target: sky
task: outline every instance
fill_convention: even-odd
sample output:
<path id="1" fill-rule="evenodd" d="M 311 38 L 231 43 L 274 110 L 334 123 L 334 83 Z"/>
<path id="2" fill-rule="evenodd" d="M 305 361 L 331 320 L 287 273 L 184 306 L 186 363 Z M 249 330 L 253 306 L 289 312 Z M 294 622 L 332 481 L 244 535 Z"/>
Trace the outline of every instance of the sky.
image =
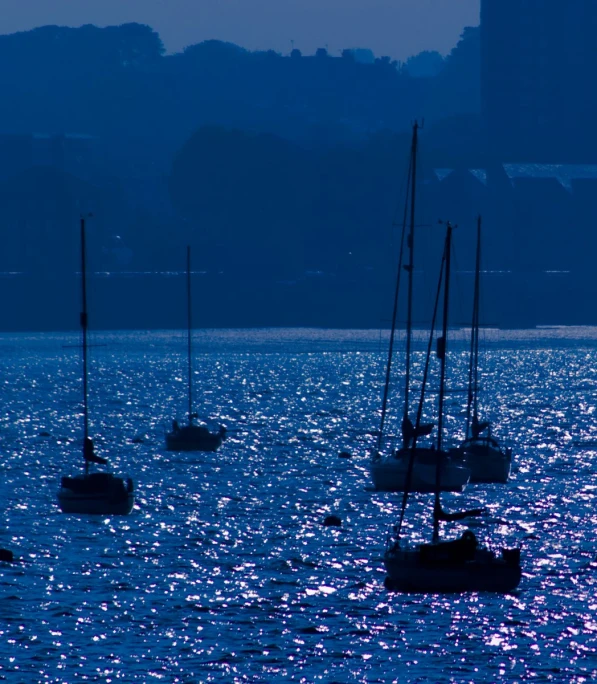
<path id="1" fill-rule="evenodd" d="M 479 0 L 0 0 L 0 33 L 12 33 L 50 24 L 77 26 L 90 23 L 100 26 L 137 22 L 150 25 L 159 33 L 168 52 L 178 52 L 186 46 L 208 39 L 217 39 L 232 42 L 251 50 L 272 49 L 286 55 L 293 46 L 310 55 L 319 47 L 327 47 L 331 54 L 339 54 L 343 48 L 370 48 L 377 56 L 388 55 L 401 61 L 427 48 L 447 54 L 456 43 L 464 26 L 479 25 Z"/>

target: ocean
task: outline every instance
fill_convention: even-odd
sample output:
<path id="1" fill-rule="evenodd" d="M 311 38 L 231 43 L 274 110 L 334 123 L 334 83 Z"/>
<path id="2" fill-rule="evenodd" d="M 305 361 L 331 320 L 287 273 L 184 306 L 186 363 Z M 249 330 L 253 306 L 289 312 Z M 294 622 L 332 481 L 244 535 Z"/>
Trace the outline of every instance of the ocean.
<path id="1" fill-rule="evenodd" d="M 0 379 L 3 388 L 0 421 L 2 518 L 0 547 L 12 549 L 18 561 L 0 565 L 0 680 L 11 682 L 368 682 L 589 682 L 597 679 L 597 328 L 545 328 L 519 331 L 484 330 L 481 361 L 482 417 L 493 420 L 493 434 L 514 451 L 514 469 L 508 485 L 470 485 L 464 493 L 443 496 L 446 509 L 484 505 L 491 513 L 470 523 L 478 537 L 490 545 L 522 546 L 523 578 L 514 594 L 402 595 L 385 591 L 382 555 L 400 506 L 399 495 L 372 491 L 367 466 L 378 425 L 388 333 L 375 330 L 272 329 L 195 331 L 194 402 L 201 417 L 227 426 L 229 436 L 217 453 L 169 453 L 164 450 L 164 433 L 186 410 L 186 349 L 184 332 L 93 332 L 90 337 L 90 425 L 98 453 L 109 458 L 111 470 L 134 477 L 137 493 L 134 511 L 126 517 L 64 515 L 55 500 L 61 476 L 82 470 L 82 394 L 79 334 L 0 334 Z M 449 444 L 463 437 L 468 355 L 466 329 L 450 335 L 446 434 Z M 406 513 L 407 536 L 415 541 L 430 538 L 431 496 L 414 495 Z M 398 344 L 389 423 L 389 434 L 398 432 L 401 410 L 401 348 Z M 419 333 L 415 355 L 415 380 L 421 376 L 424 334 Z M 342 518 L 341 528 L 321 525 L 330 513 Z M 437 395 L 430 391 L 425 414 L 432 419 Z M 464 528 L 453 524 L 441 534 L 454 537 Z"/>

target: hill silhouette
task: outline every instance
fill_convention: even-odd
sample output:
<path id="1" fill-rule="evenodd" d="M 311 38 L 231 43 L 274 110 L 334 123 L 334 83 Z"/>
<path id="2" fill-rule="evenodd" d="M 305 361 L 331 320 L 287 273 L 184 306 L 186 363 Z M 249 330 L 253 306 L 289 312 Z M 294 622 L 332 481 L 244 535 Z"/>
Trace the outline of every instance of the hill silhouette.
<path id="1" fill-rule="evenodd" d="M 202 325 L 376 325 L 384 317 L 394 271 L 411 124 L 416 119 L 426 121 L 421 137 L 421 274 L 435 273 L 441 239 L 432 228 L 440 217 L 461 224 L 456 238 L 463 270 L 472 262 L 472 230 L 477 212 L 485 214 L 489 265 L 506 276 L 491 304 L 490 317 L 504 324 L 590 320 L 577 294 L 590 286 L 592 234 L 585 229 L 595 215 L 590 198 L 595 170 L 567 152 L 539 168 L 532 159 L 502 159 L 487 155 L 480 112 L 480 31 L 469 27 L 448 57 L 422 53 L 402 65 L 364 50 L 346 50 L 334 57 L 322 48 L 312 55 L 251 52 L 230 43 L 206 41 L 169 56 L 158 35 L 148 26 L 129 24 L 117 27 L 48 27 L 0 37 L 0 85 L 7 104 L 0 111 L 0 219 L 6 237 L 0 267 L 9 275 L 0 284 L 11 295 L 10 314 L 4 318 L 5 327 L 76 327 L 76 317 L 51 302 L 71 301 L 77 264 L 76 223 L 79 214 L 90 212 L 90 266 L 96 273 L 98 324 L 106 327 L 180 325 L 171 303 L 180 296 L 174 281 L 159 275 L 182 268 L 184 246 L 192 243 L 195 267 L 203 272 Z M 560 237 L 562 225 L 581 226 L 563 249 Z M 568 272 L 557 284 L 545 272 Z M 550 304 L 537 293 L 550 291 Z"/>

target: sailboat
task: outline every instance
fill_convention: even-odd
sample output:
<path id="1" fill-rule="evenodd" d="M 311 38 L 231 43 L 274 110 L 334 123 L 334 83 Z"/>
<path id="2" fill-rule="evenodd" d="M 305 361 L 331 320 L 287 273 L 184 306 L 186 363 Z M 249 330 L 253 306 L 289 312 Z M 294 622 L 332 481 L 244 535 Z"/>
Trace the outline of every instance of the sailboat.
<path id="1" fill-rule="evenodd" d="M 478 396 L 479 389 L 478 374 L 479 340 L 479 301 L 480 279 L 481 243 L 481 216 L 477 221 L 477 237 L 476 262 L 471 333 L 466 434 L 466 438 L 459 446 L 457 452 L 462 456 L 463 462 L 471 471 L 471 482 L 496 483 L 506 483 L 509 477 L 512 460 L 512 452 L 511 448 L 501 449 L 499 442 L 491 435 L 491 425 L 489 421 L 479 421 Z"/>
<path id="2" fill-rule="evenodd" d="M 404 493 L 399 523 L 395 528 L 395 538 L 389 543 L 383 558 L 387 574 L 385 585 L 389 590 L 407 592 L 441 593 L 448 592 L 482 591 L 506 593 L 514 590 L 521 580 L 520 548 L 501 549 L 499 555 L 494 551 L 481 545 L 473 531 L 467 530 L 457 539 L 440 541 L 440 522 L 457 522 L 473 515 L 480 515 L 484 512 L 478 509 L 452 513 L 444 512 L 440 497 L 441 464 L 438 460 L 435 488 L 432 541 L 414 546 L 401 545 L 400 534 L 408 499 L 409 489 Z M 438 356 L 441 363 L 437 447 L 438 453 L 442 454 L 443 409 L 445 389 L 451 242 L 452 228 L 448 223 L 440 281 L 444 281 L 443 323 L 441 336 L 437 341 Z M 411 447 L 414 456 L 416 434 Z M 435 326 L 435 313 L 430 345 Z M 417 417 L 417 425 L 420 421 L 420 411 Z"/>
<path id="3" fill-rule="evenodd" d="M 445 491 L 463 491 L 470 479 L 470 471 L 460 463 L 454 462 L 446 455 L 442 459 L 433 446 L 410 448 L 416 438 L 431 435 L 434 424 L 419 425 L 415 428 L 410 417 L 411 391 L 411 367 L 413 304 L 414 248 L 418 139 L 418 123 L 414 122 L 407 192 L 410 196 L 405 207 L 402 236 L 395 290 L 392 321 L 381 413 L 381 419 L 377 443 L 371 455 L 370 470 L 373 483 L 376 490 L 396 492 L 405 490 L 409 473 L 411 491 L 434 492 L 438 459 L 441 463 L 441 488 Z M 409 262 L 404 268 L 408 275 L 404 400 L 402 426 L 402 448 L 387 448 L 384 454 L 385 423 L 387 414 L 398 306 L 401 273 L 403 269 L 404 236 L 409 211 L 410 213 L 409 234 L 407 240 L 409 252 Z"/>
<path id="4" fill-rule="evenodd" d="M 192 357 L 192 315 L 191 292 L 191 248 L 187 245 L 187 346 L 188 368 L 188 423 L 181 426 L 175 418 L 172 424 L 172 430 L 166 434 L 166 448 L 170 451 L 200 451 L 215 452 L 221 445 L 226 435 L 226 428 L 221 425 L 218 431 L 213 432 L 205 425 L 193 422 L 198 418 L 198 414 L 193 411 Z"/>
<path id="5" fill-rule="evenodd" d="M 83 409 L 84 431 L 83 447 L 84 473 L 73 476 L 63 476 L 57 496 L 59 505 L 63 512 L 68 513 L 113 515 L 125 515 L 131 512 L 134 502 L 134 484 L 131 478 L 124 479 L 108 472 L 90 472 L 90 463 L 106 465 L 108 460 L 96 454 L 93 442 L 89 434 L 88 381 L 88 323 L 86 277 L 85 218 L 80 219 L 81 257 L 82 309 L 80 318 L 82 331 L 83 385 Z"/>

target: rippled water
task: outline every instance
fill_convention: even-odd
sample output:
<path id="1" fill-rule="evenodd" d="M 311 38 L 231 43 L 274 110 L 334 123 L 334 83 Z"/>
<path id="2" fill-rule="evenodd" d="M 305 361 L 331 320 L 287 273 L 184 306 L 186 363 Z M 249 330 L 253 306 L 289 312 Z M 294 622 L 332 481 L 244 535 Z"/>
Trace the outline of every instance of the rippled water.
<path id="1" fill-rule="evenodd" d="M 381 559 L 386 536 L 397 514 L 397 495 L 371 492 L 366 457 L 378 419 L 385 342 L 376 331 L 209 331 L 197 333 L 196 380 L 201 415 L 222 418 L 231 434 L 218 454 L 168 454 L 163 447 L 163 432 L 175 414 L 184 414 L 184 342 L 180 333 L 94 334 L 90 378 L 92 426 L 98 448 L 119 471 L 131 473 L 138 485 L 137 503 L 130 517 L 82 517 L 60 514 L 55 497 L 60 476 L 80 468 L 80 360 L 76 335 L 0 335 L 2 369 L 1 488 L 5 511 L 0 546 L 11 548 L 22 561 L 0 567 L 0 678 L 12 682 L 284 682 L 580 682 L 597 680 L 597 426 L 594 413 L 597 394 L 597 331 L 589 328 L 494 333 L 488 336 L 483 363 L 484 400 L 498 436 L 514 447 L 516 466 L 509 485 L 474 485 L 462 495 L 445 495 L 446 508 L 479 501 L 491 508 L 491 518 L 474 523 L 478 536 L 496 544 L 522 544 L 524 576 L 516 595 L 406 596 L 385 592 Z M 408 510 L 409 533 L 416 539 L 429 534 L 429 496 L 421 495 Z M 465 333 L 453 345 L 451 389 L 462 388 L 466 371 Z M 464 393 L 450 394 L 448 430 L 456 438 L 463 431 Z M 323 528 L 322 519 L 331 512 L 343 518 L 342 528 Z M 341 449 L 354 453 L 354 459 L 338 459 Z"/>

